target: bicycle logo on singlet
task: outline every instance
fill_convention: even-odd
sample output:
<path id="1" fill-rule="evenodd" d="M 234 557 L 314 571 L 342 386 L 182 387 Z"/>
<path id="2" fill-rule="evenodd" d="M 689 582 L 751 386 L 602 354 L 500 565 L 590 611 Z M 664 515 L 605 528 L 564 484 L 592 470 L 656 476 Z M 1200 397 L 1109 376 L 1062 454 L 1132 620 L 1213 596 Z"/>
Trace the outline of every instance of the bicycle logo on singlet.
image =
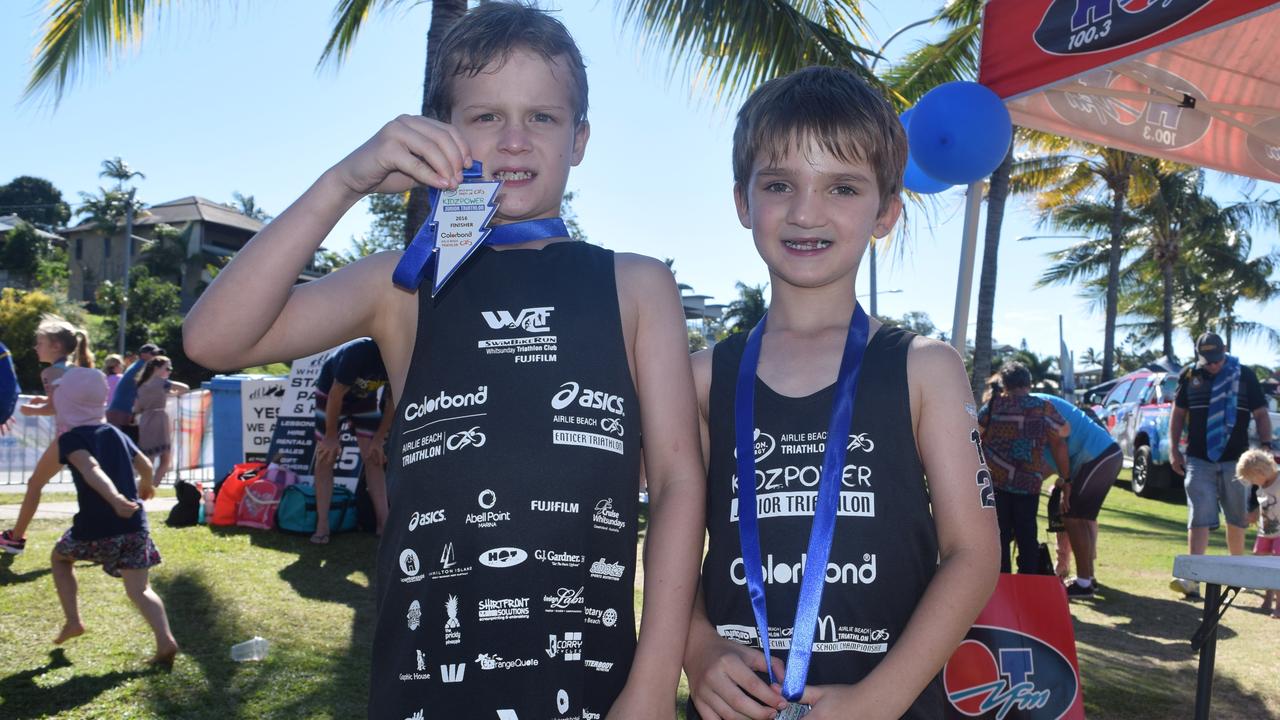
<path id="1" fill-rule="evenodd" d="M 861 449 L 868 453 L 874 452 L 874 442 L 867 436 L 867 432 L 854 435 L 850 435 L 847 449 L 850 451 Z"/>
<path id="2" fill-rule="evenodd" d="M 624 428 L 620 419 L 613 418 L 605 418 L 601 420 L 600 427 L 602 431 L 610 433 L 615 433 L 621 438 L 624 434 Z"/>
<path id="3" fill-rule="evenodd" d="M 450 436 L 446 442 L 447 450 L 454 451 L 470 446 L 481 447 L 486 443 L 487 438 L 485 434 L 481 432 L 478 425 L 468 430 L 456 433 Z"/>

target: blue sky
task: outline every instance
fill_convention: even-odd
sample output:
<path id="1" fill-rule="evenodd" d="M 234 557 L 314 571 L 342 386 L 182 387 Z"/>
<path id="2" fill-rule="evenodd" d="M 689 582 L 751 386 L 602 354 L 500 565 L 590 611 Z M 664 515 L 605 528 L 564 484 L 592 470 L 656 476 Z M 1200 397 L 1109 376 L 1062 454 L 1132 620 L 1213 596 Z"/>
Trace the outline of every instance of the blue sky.
<path id="1" fill-rule="evenodd" d="M 46 2 L 11 0 L 0 5 L 0 139 L 0 183 L 24 173 L 49 178 L 70 200 L 105 183 L 97 177 L 100 160 L 119 155 L 148 176 L 138 184 L 140 198 L 155 203 L 193 194 L 229 202 L 233 191 L 250 194 L 269 212 L 278 213 L 324 171 L 396 115 L 419 109 L 429 2 L 375 15 L 341 67 L 315 68 L 329 31 L 333 2 L 302 0 L 244 3 L 191 3 L 188 16 L 170 9 L 150 21 L 142 47 L 87 71 L 56 109 L 21 99 Z M 612 249 L 675 258 L 678 279 L 722 303 L 735 298 L 734 282 L 765 283 L 768 277 L 732 207 L 730 161 L 732 111 L 678 74 L 672 79 L 666 57 L 644 51 L 634 32 L 620 24 L 611 1 L 543 0 L 542 6 L 556 9 L 579 43 L 589 66 L 592 135 L 583 164 L 571 174 L 568 188 L 579 195 L 573 206 L 590 240 Z M 1063 315 L 1067 342 L 1078 355 L 1090 346 L 1101 352 L 1103 317 L 1069 287 L 1034 289 L 1033 283 L 1048 263 L 1043 254 L 1073 242 L 1054 238 L 1016 243 L 1015 237 L 1055 233 L 1041 228 L 1024 200 L 1012 200 L 1004 222 L 994 334 L 999 342 L 1016 345 L 1024 339 L 1039 354 L 1057 353 L 1057 315 Z M 882 252 L 878 280 L 881 294 L 879 312 L 896 316 L 912 310 L 926 311 L 941 329 L 951 330 L 959 258 L 963 196 L 957 188 L 942 194 L 933 211 L 912 210 L 911 236 L 900 254 Z M 936 0 L 871 3 L 866 15 L 877 39 L 938 9 Z M 347 215 L 325 243 L 340 250 L 369 226 L 362 205 Z M 1235 352 L 1248 362 L 1278 364 L 1277 353 L 1263 344 L 1237 341 Z M 923 29 L 898 37 L 886 54 L 896 58 L 934 31 Z M 1242 318 L 1279 326 L 1265 307 L 1248 304 Z M 1228 202 L 1239 194 L 1234 185 L 1211 180 L 1213 194 Z M 1277 241 L 1274 232 L 1255 235 L 1255 252 L 1269 251 Z M 1183 332 L 1174 338 L 1178 350 L 1187 356 L 1191 342 Z M 869 291 L 864 265 L 857 292 Z M 969 323 L 976 317 L 976 277 Z"/>

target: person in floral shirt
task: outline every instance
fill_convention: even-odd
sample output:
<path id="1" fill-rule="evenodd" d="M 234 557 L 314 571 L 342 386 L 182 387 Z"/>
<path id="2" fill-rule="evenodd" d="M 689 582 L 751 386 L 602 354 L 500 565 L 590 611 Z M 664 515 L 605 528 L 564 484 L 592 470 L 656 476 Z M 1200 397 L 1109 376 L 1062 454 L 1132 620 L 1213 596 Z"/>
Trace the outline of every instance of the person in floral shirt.
<path id="1" fill-rule="evenodd" d="M 1031 395 L 1031 375 L 1026 366 L 1018 362 L 1008 362 L 1000 370 L 1000 388 L 980 410 L 978 419 L 986 458 L 993 480 L 1001 539 L 1001 572 L 1008 573 L 1012 570 L 1010 543 L 1017 541 L 1017 572 L 1035 574 L 1038 570 L 1037 513 L 1041 486 L 1050 469 L 1045 466 L 1043 449 L 1047 446 L 1058 467 L 1060 481 L 1065 485 L 1071 481 L 1066 443 L 1062 440 L 1070 433 L 1070 426 L 1051 403 Z"/>

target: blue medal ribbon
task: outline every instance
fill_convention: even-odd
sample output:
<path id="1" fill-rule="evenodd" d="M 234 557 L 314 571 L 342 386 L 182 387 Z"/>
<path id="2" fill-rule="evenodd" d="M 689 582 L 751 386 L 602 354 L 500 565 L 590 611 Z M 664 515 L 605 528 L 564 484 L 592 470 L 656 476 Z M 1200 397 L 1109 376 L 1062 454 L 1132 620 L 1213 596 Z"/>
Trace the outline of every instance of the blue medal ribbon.
<path id="1" fill-rule="evenodd" d="M 855 303 L 836 384 L 836 391 L 827 433 L 817 499 L 782 687 L 783 696 L 794 703 L 802 696 L 812 656 L 812 646 L 836 520 L 841 478 L 845 461 L 859 374 L 869 335 L 869 320 L 861 306 Z M 739 534 L 746 581 L 770 682 L 775 682 L 770 659 L 768 624 L 759 533 L 755 481 L 754 397 L 756 374 L 767 317 L 767 312 L 748 336 L 738 373 L 735 402 L 735 439 L 738 486 Z"/>
<path id="2" fill-rule="evenodd" d="M 438 206 L 439 191 L 431 187 L 428 191 L 428 201 L 432 209 L 428 217 L 404 252 L 393 273 L 393 283 L 406 291 L 416 292 L 432 267 L 436 253 L 437 229 L 435 210 Z M 570 236 L 562 218 L 547 218 L 519 222 L 484 228 L 481 243 L 493 246 L 516 244 L 543 239 Z M 484 180 L 481 161 L 476 161 L 463 171 L 463 182 Z"/>

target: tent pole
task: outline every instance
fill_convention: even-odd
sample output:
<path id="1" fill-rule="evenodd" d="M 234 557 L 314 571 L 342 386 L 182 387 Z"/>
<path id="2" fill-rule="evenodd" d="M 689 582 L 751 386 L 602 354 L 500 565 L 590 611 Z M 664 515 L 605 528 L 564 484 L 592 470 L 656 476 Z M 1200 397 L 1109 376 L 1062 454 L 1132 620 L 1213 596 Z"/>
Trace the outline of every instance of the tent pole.
<path id="1" fill-rule="evenodd" d="M 958 276 L 955 308 L 953 318 L 951 343 L 963 357 L 966 351 L 967 331 L 979 221 L 983 196 L 984 180 L 979 180 L 969 184 L 967 190 L 962 245 Z"/>

